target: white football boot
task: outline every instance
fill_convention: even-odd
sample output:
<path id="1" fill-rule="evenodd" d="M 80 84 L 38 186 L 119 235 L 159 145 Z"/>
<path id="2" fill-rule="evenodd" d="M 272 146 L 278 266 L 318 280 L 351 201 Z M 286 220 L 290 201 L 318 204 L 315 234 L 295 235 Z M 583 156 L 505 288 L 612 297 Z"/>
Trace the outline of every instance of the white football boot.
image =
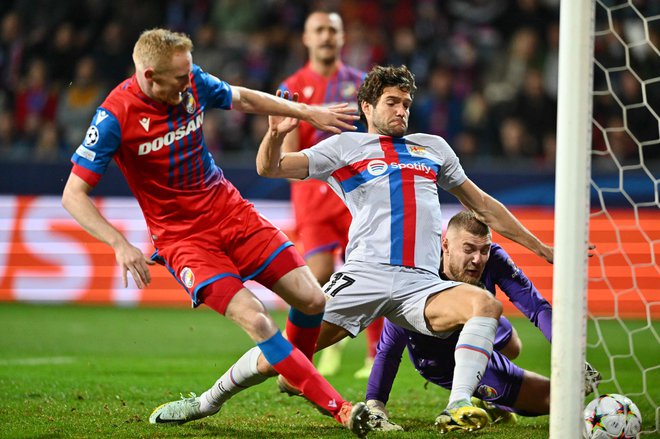
<path id="1" fill-rule="evenodd" d="M 200 398 L 193 393 L 187 398 L 183 397 L 179 400 L 166 403 L 159 406 L 153 411 L 149 418 L 150 424 L 162 424 L 179 425 L 191 421 L 203 418 L 214 414 L 218 412 L 220 408 L 213 412 L 209 413 L 203 413 L 200 409 Z"/>

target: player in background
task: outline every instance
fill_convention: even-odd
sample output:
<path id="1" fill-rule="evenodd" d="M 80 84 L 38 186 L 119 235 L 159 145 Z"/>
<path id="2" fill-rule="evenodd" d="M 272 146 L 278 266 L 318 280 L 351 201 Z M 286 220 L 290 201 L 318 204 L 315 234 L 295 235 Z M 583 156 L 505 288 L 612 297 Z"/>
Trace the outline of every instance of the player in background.
<path id="1" fill-rule="evenodd" d="M 482 428 L 488 423 L 488 413 L 481 408 L 473 406 L 470 399 L 484 372 L 491 354 L 502 306 L 488 291 L 469 284 L 440 279 L 439 275 L 442 222 L 437 186 L 452 193 L 481 220 L 506 237 L 519 243 L 551 263 L 554 251 L 535 237 L 500 203 L 485 193 L 466 177 L 454 152 L 442 138 L 425 134 L 406 134 L 410 109 L 416 87 L 412 73 L 405 67 L 376 67 L 369 72 L 358 92 L 360 116 L 368 128 L 368 133 L 344 133 L 333 136 L 308 149 L 286 153 L 281 150 L 283 139 L 299 123 L 293 118 L 269 117 L 269 130 L 262 140 L 257 156 L 257 170 L 262 175 L 274 178 L 313 178 L 327 182 L 344 201 L 352 214 L 345 266 L 331 278 L 324 290 L 328 298 L 317 348 L 322 349 L 348 336 L 355 336 L 376 318 L 384 316 L 403 327 L 426 335 L 444 337 L 462 327 L 454 354 L 456 366 L 449 402 L 438 424 L 439 430 L 461 429 L 470 431 Z M 256 374 L 271 375 L 277 373 L 260 356 Z M 252 385 L 246 378 L 234 384 L 243 388 Z M 374 414 L 370 425 L 377 427 L 381 420 Z"/>
<path id="2" fill-rule="evenodd" d="M 279 88 L 282 92 L 287 91 L 291 96 L 298 92 L 298 102 L 328 106 L 342 101 L 357 105 L 357 91 L 366 73 L 344 65 L 341 60 L 341 53 L 344 43 L 343 23 L 339 14 L 332 12 L 314 11 L 305 20 L 302 41 L 308 52 L 308 61 L 305 66 L 283 81 Z M 294 211 L 296 233 L 302 245 L 306 263 L 321 285 L 326 284 L 335 270 L 335 256 L 338 251 L 343 258 L 348 240 L 348 232 L 352 217 L 345 205 L 325 182 L 311 179 L 291 182 L 291 200 Z M 283 147 L 284 152 L 295 152 L 308 148 L 326 138 L 329 134 L 304 121 L 284 138 Z M 375 347 L 382 329 L 383 319 L 378 319 L 367 328 L 367 353 L 364 367 L 356 372 L 355 378 L 368 378 L 375 354 Z M 341 363 L 341 343 L 322 351 L 317 368 L 322 375 L 331 376 L 337 372 Z"/>
<path id="3" fill-rule="evenodd" d="M 165 265 L 190 296 L 194 306 L 204 304 L 237 323 L 258 345 L 241 358 L 233 369 L 199 397 L 187 398 L 159 406 L 150 417 L 150 423 L 178 424 L 219 412 L 220 406 L 213 396 L 230 384 L 233 376 L 250 375 L 260 352 L 284 376 L 301 387 L 306 396 L 359 436 L 368 432 L 368 410 L 362 402 L 353 406 L 342 398 L 314 368 L 310 360 L 315 347 L 325 303 L 320 286 L 286 236 L 256 211 L 225 178 L 206 148 L 202 132 L 204 113 L 209 108 L 233 109 L 256 114 L 276 114 L 304 119 L 319 128 L 335 132 L 352 129 L 355 118 L 345 104 L 326 108 L 295 103 L 246 88 L 232 86 L 192 64 L 192 42 L 187 36 L 163 29 L 153 29 L 142 33 L 134 47 L 133 56 L 136 73 L 113 90 L 98 109 L 83 143 L 72 156 L 73 168 L 63 192 L 62 204 L 91 235 L 113 247 L 126 286 L 129 271 L 140 289 L 150 283 L 149 263 L 156 261 Z M 156 251 L 150 261 L 101 215 L 89 195 L 114 157 L 141 207 Z M 291 305 L 288 341 L 283 336 L 261 302 L 242 283 L 252 278 L 275 292 Z"/>
<path id="4" fill-rule="evenodd" d="M 551 342 L 552 309 L 525 274 L 518 268 L 504 249 L 492 241 L 490 229 L 476 218 L 473 212 L 463 211 L 451 217 L 442 240 L 442 262 L 440 276 L 446 279 L 460 281 L 483 287 L 495 295 L 497 286 L 507 295 L 509 299 L 542 333 Z M 473 403 L 477 403 L 489 413 L 492 422 L 516 422 L 514 412 L 526 416 L 549 414 L 550 382 L 548 378 L 520 368 L 510 361 L 519 355 L 522 345 L 517 333 L 508 320 L 502 315 L 495 339 L 494 350 L 483 377 L 475 392 Z M 458 332 L 445 339 L 441 339 L 418 334 L 386 321 L 377 350 L 376 360 L 367 387 L 367 404 L 373 413 L 389 420 L 385 407 L 398 370 L 404 348 L 408 348 L 410 358 L 415 368 L 426 380 L 451 390 L 454 365 L 452 354 L 456 347 Z M 592 392 L 600 379 L 599 373 L 585 362 L 585 396 Z M 399 426 L 391 422 L 382 422 L 378 430 L 402 430 Z"/>

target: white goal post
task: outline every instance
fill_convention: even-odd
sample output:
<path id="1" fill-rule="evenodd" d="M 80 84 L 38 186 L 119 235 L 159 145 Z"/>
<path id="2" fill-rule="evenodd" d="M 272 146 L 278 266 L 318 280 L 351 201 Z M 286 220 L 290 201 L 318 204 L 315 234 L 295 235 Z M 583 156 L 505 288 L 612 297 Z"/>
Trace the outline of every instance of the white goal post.
<path id="1" fill-rule="evenodd" d="M 558 107 L 553 285 L 553 323 L 550 423 L 550 438 L 581 438 L 583 427 L 583 364 L 586 357 L 602 374 L 601 384 L 594 394 L 617 393 L 630 397 L 640 409 L 643 418 L 641 436 L 657 437 L 660 430 L 660 252 L 660 3 L 641 0 L 562 0 L 560 14 Z M 594 258 L 588 258 L 589 243 L 597 244 Z"/>
<path id="2" fill-rule="evenodd" d="M 589 219 L 589 192 L 591 153 L 591 132 L 593 65 L 593 51 L 595 3 L 591 0 L 562 0 L 560 7 L 560 21 L 558 103 L 555 218 L 553 285 L 553 332 L 551 364 L 550 438 L 555 439 L 580 438 L 582 433 L 583 387 L 583 367 L 586 344 L 588 223 Z"/>

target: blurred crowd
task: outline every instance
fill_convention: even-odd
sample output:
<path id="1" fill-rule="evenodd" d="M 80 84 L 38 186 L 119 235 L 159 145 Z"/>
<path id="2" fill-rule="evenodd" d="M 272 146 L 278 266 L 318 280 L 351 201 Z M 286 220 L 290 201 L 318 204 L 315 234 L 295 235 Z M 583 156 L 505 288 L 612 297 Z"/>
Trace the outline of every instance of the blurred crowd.
<path id="1" fill-rule="evenodd" d="M 498 159 L 510 166 L 554 167 L 559 37 L 559 0 L 351 0 L 317 1 L 247 0 L 4 0 L 0 6 L 0 160 L 65 162 L 80 143 L 95 110 L 110 89 L 132 73 L 131 48 L 141 30 L 161 26 L 189 34 L 194 43 L 193 61 L 227 82 L 272 92 L 284 78 L 306 63 L 306 51 L 299 38 L 306 15 L 316 9 L 339 11 L 344 20 L 346 43 L 342 57 L 344 63 L 367 71 L 374 64 L 407 64 L 415 74 L 419 88 L 411 113 L 410 132 L 421 131 L 443 136 L 454 147 L 463 163 L 488 166 Z M 658 119 L 660 108 L 660 20 L 646 21 L 642 18 L 660 14 L 660 2 L 649 0 L 600 0 L 596 6 L 594 89 L 594 145 L 597 159 L 607 166 L 660 158 Z M 214 111 L 207 113 L 204 130 L 207 144 L 221 166 L 250 164 L 267 124 L 266 119 L 237 112 Z"/>

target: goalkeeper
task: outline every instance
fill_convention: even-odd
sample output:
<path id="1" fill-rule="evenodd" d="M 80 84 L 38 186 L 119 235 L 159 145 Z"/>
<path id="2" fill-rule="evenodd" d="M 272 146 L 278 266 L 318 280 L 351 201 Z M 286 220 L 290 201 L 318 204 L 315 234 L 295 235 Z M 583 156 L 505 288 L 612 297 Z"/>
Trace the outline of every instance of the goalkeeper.
<path id="1" fill-rule="evenodd" d="M 504 249 L 491 241 L 491 234 L 488 226 L 477 220 L 472 212 L 463 211 L 451 218 L 442 241 L 442 255 L 441 276 L 449 280 L 460 281 L 483 287 L 494 294 L 496 284 L 516 306 L 543 334 L 550 342 L 552 337 L 551 329 L 552 311 L 550 304 L 543 298 L 531 282 L 513 262 Z M 520 368 L 511 361 L 519 355 L 522 344 L 515 330 L 505 317 L 500 317 L 500 324 L 497 330 L 493 352 L 481 381 L 474 394 L 473 402 L 486 410 L 493 422 L 516 422 L 515 413 L 527 416 L 535 416 L 549 413 L 550 380 L 546 377 Z M 428 381 L 448 389 L 452 388 L 454 365 L 453 351 L 456 347 L 459 331 L 444 339 L 419 334 L 402 328 L 386 320 L 377 351 L 375 362 L 368 382 L 367 399 L 372 412 L 388 420 L 388 414 L 385 408 L 401 359 L 403 351 L 407 345 L 411 360 L 419 373 Z M 601 376 L 586 363 L 585 394 L 591 393 Z M 401 430 L 399 426 L 391 421 L 380 423 L 380 430 Z"/>

